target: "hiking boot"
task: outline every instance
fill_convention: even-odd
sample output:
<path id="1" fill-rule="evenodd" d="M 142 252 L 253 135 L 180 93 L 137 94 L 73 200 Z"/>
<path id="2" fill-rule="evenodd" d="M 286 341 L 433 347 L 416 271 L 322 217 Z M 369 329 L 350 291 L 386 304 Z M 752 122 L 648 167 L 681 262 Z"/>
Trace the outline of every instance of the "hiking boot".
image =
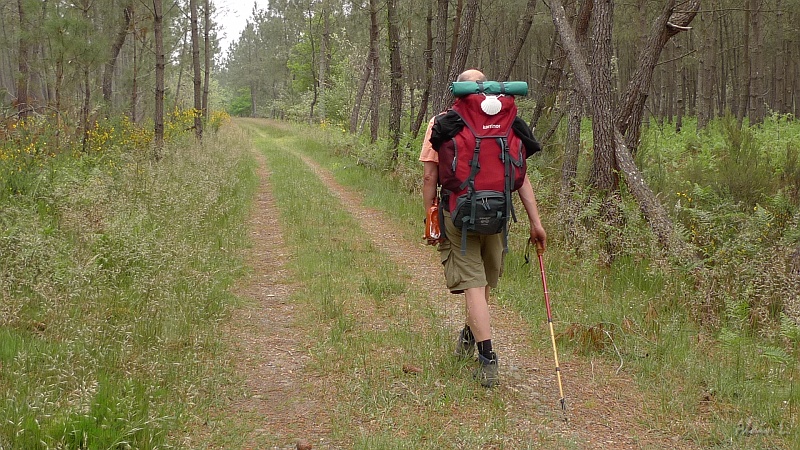
<path id="1" fill-rule="evenodd" d="M 473 357 L 475 353 L 476 343 L 473 335 L 470 332 L 467 336 L 468 331 L 466 327 L 461 330 L 457 339 L 456 346 L 454 353 L 456 357 L 465 359 L 469 359 Z"/>
<path id="2" fill-rule="evenodd" d="M 492 351 L 491 355 L 491 359 L 488 359 L 479 353 L 478 357 L 480 365 L 474 374 L 475 379 L 477 379 L 483 387 L 491 388 L 499 385 L 498 363 L 496 354 Z"/>

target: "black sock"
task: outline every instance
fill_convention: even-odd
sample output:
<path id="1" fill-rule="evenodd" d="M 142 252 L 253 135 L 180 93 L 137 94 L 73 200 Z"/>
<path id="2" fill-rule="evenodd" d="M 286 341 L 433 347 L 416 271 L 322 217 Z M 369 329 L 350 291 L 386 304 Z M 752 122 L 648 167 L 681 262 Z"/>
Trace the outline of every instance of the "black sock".
<path id="1" fill-rule="evenodd" d="M 485 358 L 490 360 L 494 358 L 494 354 L 492 350 L 492 343 L 490 339 L 479 342 L 477 342 L 477 346 L 479 354 Z"/>

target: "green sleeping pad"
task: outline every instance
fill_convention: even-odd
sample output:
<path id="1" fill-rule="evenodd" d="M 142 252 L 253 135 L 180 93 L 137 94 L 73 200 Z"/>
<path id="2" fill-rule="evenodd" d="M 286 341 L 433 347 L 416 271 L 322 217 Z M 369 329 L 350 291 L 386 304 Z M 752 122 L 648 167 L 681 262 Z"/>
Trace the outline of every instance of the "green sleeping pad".
<path id="1" fill-rule="evenodd" d="M 472 94 L 483 93 L 493 95 L 503 94 L 516 95 L 527 95 L 528 91 L 528 86 L 527 82 L 517 81 L 502 82 L 492 81 L 479 82 L 471 81 L 464 81 L 462 82 L 452 82 L 450 88 L 454 96 L 458 97 Z"/>

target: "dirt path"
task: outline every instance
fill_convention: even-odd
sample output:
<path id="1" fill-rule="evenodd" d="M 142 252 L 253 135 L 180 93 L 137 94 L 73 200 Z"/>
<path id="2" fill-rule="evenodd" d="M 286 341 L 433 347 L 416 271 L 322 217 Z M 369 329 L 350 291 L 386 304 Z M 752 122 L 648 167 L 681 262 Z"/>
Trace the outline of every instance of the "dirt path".
<path id="1" fill-rule="evenodd" d="M 263 425 L 253 430 L 245 430 L 242 449 L 265 449 L 265 436 L 274 436 L 277 430 L 287 443 L 285 448 L 296 448 L 296 442 L 306 436 L 325 436 L 329 434 L 329 426 L 324 409 L 315 399 L 317 395 L 315 391 L 323 388 L 303 376 L 303 368 L 310 358 L 308 354 L 309 343 L 302 338 L 309 333 L 295 323 L 296 305 L 288 299 L 295 289 L 285 267 L 289 255 L 282 236 L 270 184 L 271 173 L 266 166 L 264 155 L 256 154 L 260 182 L 249 224 L 250 235 L 253 246 L 249 258 L 254 271 L 237 293 L 251 302 L 235 312 L 228 334 L 237 354 L 235 372 L 245 379 L 244 393 L 231 400 L 230 408 L 236 413 Z"/>
<path id="2" fill-rule="evenodd" d="M 253 267 L 255 272 L 239 294 L 254 301 L 236 314 L 231 329 L 232 339 L 240 342 L 237 351 L 244 356 L 236 369 L 246 380 L 246 392 L 232 403 L 233 408 L 243 414 L 259 416 L 262 426 L 244 436 L 244 448 L 264 448 L 264 433 L 282 437 L 279 448 L 294 448 L 297 440 L 314 435 L 313 448 L 336 448 L 328 441 L 330 418 L 321 392 L 325 392 L 324 381 L 311 379 L 304 369 L 310 344 L 302 339 L 306 333 L 295 325 L 296 308 L 287 299 L 293 289 L 284 268 L 287 251 L 280 234 L 269 184 L 270 174 L 263 157 L 258 155 L 261 183 L 251 221 Z M 564 424 L 558 402 L 558 393 L 551 353 L 535 351 L 530 339 L 550 339 L 545 324 L 530 325 L 511 309 L 492 305 L 494 338 L 501 360 L 501 386 L 495 390 L 505 403 L 510 426 L 531 434 L 559 435 L 585 449 L 654 449 L 697 448 L 693 443 L 677 435 L 668 435 L 651 429 L 644 411 L 645 399 L 631 379 L 604 360 L 588 360 L 562 354 L 562 369 L 569 421 Z M 414 286 L 440 305 L 446 304 L 446 323 L 453 328 L 453 337 L 463 320 L 463 302 L 445 291 L 438 257 L 433 249 L 418 242 L 408 242 L 399 232 L 385 229 L 387 222 L 381 212 L 365 207 L 360 196 L 337 183 L 329 172 L 305 156 L 296 154 L 310 167 L 362 226 L 364 233 L 399 265 L 415 275 Z M 530 333 L 537 326 L 540 332 Z M 276 345 L 281 351 L 271 351 Z"/>

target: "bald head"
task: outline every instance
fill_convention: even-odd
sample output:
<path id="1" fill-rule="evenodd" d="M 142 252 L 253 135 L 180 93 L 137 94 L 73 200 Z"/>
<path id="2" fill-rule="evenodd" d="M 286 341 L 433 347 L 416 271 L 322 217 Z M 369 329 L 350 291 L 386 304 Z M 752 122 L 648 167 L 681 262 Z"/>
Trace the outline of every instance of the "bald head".
<path id="1" fill-rule="evenodd" d="M 474 69 L 470 69 L 461 73 L 458 77 L 456 81 L 461 82 L 468 81 L 483 82 L 488 81 L 486 77 L 481 71 Z"/>

